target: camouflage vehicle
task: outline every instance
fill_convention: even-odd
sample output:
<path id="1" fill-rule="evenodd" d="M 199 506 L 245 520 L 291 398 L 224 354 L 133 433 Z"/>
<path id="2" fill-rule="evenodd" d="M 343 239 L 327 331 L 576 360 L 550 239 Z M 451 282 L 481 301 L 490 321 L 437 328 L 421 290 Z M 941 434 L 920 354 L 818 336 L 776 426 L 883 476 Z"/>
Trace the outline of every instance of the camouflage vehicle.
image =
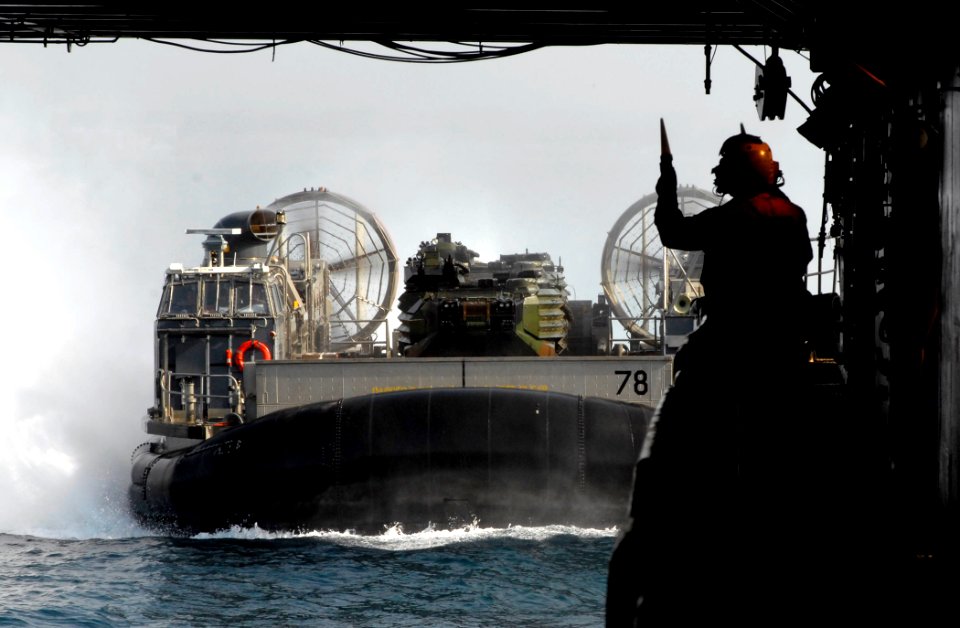
<path id="1" fill-rule="evenodd" d="M 416 254 L 407 260 L 405 270 L 405 291 L 399 298 L 400 326 L 395 335 L 398 354 L 409 357 L 428 356 L 513 356 L 528 355 L 551 356 L 561 354 L 566 350 L 571 318 L 562 266 L 554 264 L 549 254 L 529 252 L 501 255 L 497 261 L 478 262 L 478 254 L 461 243 L 452 241 L 450 233 L 438 233 L 435 239 L 421 243 Z"/>

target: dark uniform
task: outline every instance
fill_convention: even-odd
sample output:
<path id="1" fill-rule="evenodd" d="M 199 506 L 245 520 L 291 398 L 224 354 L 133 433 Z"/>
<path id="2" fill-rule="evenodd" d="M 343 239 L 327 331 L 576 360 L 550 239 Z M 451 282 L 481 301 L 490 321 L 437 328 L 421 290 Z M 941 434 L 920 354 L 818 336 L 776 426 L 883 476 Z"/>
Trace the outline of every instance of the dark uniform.
<path id="1" fill-rule="evenodd" d="M 610 562 L 607 605 L 607 626 L 715 624 L 725 620 L 742 624 L 746 619 L 777 626 L 791 616 L 773 614 L 791 606 L 789 596 L 803 594 L 788 585 L 808 548 L 805 539 L 789 538 L 803 527 L 811 497 L 796 462 L 803 457 L 806 430 L 800 429 L 801 371 L 805 357 L 802 331 L 808 297 L 804 276 L 812 256 L 804 212 L 779 190 L 780 168 L 761 139 L 742 133 L 724 142 L 720 164 L 715 169 L 717 190 L 733 195 L 729 202 L 685 218 L 677 206 L 676 177 L 669 159 L 662 163 L 655 220 L 664 247 L 703 251 L 704 322 L 688 339 L 674 361 L 675 380 L 651 422 L 636 469 L 629 522 L 624 526 Z"/>

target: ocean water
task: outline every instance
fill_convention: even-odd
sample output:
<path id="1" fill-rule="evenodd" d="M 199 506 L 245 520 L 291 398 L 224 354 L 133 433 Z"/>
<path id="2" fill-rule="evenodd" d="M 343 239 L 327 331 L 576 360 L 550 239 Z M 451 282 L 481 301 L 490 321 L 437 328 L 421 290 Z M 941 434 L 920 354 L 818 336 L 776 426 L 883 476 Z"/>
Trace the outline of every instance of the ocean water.
<path id="1" fill-rule="evenodd" d="M 373 536 L 319 530 L 297 535 L 239 528 L 191 537 L 162 536 L 135 523 L 126 506 L 131 453 L 144 436 L 129 407 L 105 417 L 90 399 L 57 394 L 49 385 L 25 402 L 4 408 L 6 396 L 0 396 L 0 626 L 594 626 L 603 625 L 607 564 L 617 531 L 559 527 L 487 527 L 481 522 L 456 530 L 388 528 Z M 105 395 L 117 382 L 104 382 Z"/>
<path id="2" fill-rule="evenodd" d="M 41 352 L 19 352 L 16 371 L 0 379 L 0 626 L 597 626 L 603 624 L 607 565 L 617 531 L 557 527 L 492 529 L 481 523 L 455 530 L 389 529 L 367 536 L 318 530 L 298 535 L 270 533 L 259 529 L 235 529 L 187 538 L 164 536 L 136 525 L 126 506 L 132 452 L 146 437 L 141 427 L 143 382 L 150 383 L 149 368 L 120 368 L 143 358 L 139 345 L 130 344 L 129 355 L 116 348 L 119 358 L 75 352 L 56 359 Z M 104 366 L 94 378 L 87 362 Z M 48 360 L 59 364 L 52 377 Z M 83 380 L 79 389 L 67 385 Z"/>
<path id="3" fill-rule="evenodd" d="M 304 534 L 277 534 L 255 529 L 238 529 L 186 538 L 155 536 L 134 526 L 118 536 L 96 535 L 80 538 L 0 533 L 0 625 L 134 626 L 602 626 L 607 563 L 616 531 L 557 527 L 490 529 L 477 524 L 463 529 L 405 532 L 398 526 L 370 536 L 320 531 Z"/>

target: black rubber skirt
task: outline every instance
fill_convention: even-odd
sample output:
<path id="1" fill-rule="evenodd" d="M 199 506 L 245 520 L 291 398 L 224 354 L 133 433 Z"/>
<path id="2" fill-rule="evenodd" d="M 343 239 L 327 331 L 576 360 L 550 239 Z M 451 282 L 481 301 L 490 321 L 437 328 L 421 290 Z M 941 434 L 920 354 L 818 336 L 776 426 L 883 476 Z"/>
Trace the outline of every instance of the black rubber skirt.
<path id="1" fill-rule="evenodd" d="M 447 528 L 477 522 L 483 526 L 568 524 L 586 527 L 608 527 L 625 521 L 633 471 L 652 409 L 641 406 L 558 393 L 511 389 L 461 388 L 407 391 L 364 396 L 282 410 L 222 432 L 192 449 L 165 452 L 147 444 L 134 451 L 130 500 L 134 514 L 145 524 L 188 532 L 210 531 L 236 525 L 276 530 L 334 529 L 373 533 L 398 523 L 409 532 L 429 527 Z"/>

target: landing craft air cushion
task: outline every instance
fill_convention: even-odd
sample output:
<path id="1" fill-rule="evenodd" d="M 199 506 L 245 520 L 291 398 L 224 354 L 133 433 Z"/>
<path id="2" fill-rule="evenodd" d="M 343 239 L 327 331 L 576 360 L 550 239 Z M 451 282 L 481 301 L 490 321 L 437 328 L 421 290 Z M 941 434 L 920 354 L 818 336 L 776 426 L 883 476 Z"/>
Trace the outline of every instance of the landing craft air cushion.
<path id="1" fill-rule="evenodd" d="M 285 196 L 264 209 L 229 214 L 211 228 L 188 231 L 205 237 L 203 263 L 193 268 L 174 263 L 167 270 L 155 329 L 155 399 L 144 424 L 153 439 L 134 450 L 130 494 L 131 509 L 144 524 L 190 533 L 238 525 L 277 530 L 333 529 L 375 532 L 400 522 L 407 530 L 477 523 L 490 526 L 564 524 L 608 528 L 624 519 L 633 470 L 650 414 L 672 378 L 670 356 L 630 350 L 640 346 L 634 333 L 613 357 L 607 310 L 567 299 L 561 269 L 544 253 L 511 254 L 486 264 L 475 264 L 477 255 L 445 234 L 423 245 L 409 263 L 396 346 L 390 343 L 387 316 L 396 294 L 397 257 L 391 239 L 376 216 L 352 200 L 322 188 Z"/>

